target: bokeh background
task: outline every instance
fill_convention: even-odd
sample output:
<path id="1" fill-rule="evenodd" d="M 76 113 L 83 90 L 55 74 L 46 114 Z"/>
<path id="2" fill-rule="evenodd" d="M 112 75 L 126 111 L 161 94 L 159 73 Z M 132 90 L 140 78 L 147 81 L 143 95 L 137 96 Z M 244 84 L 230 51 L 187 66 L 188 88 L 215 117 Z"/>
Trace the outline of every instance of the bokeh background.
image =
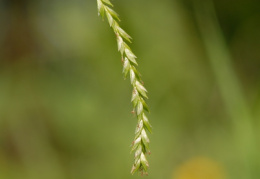
<path id="1" fill-rule="evenodd" d="M 102 20 L 97 14 L 96 0 L 0 0 L 0 179 L 101 179 L 105 178 L 122 179 L 141 178 L 138 174 L 131 176 L 130 171 L 133 161 L 133 154 L 129 154 L 137 119 L 131 114 L 131 88 L 129 79 L 123 80 L 121 59 L 117 50 L 115 37 L 106 20 Z M 149 93 L 150 119 L 154 131 L 150 136 L 152 153 L 148 158 L 150 165 L 148 178 L 155 179 L 260 179 L 260 171 L 259 137 L 260 125 L 260 1 L 254 0 L 200 0 L 148 0 L 112 0 L 115 9 L 120 15 L 122 27 L 133 37 L 133 42 L 130 46 L 138 57 L 139 69 Z"/>

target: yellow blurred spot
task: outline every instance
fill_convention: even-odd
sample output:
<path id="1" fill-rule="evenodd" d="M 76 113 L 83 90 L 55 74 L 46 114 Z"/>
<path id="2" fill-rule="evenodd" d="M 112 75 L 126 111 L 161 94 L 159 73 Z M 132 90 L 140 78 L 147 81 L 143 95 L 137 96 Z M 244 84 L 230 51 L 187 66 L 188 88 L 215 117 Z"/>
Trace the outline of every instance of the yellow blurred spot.
<path id="1" fill-rule="evenodd" d="M 216 162 L 208 158 L 201 157 L 197 157 L 190 160 L 185 163 L 178 168 L 176 170 L 174 173 L 173 179 L 226 179 L 226 176 L 221 166 Z"/>

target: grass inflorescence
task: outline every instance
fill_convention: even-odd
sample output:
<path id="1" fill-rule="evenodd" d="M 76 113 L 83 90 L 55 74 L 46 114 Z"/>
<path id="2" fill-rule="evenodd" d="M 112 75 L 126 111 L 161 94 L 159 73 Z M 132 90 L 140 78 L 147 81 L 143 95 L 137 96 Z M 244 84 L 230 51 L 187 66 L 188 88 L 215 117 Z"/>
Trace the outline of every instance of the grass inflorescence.
<path id="1" fill-rule="evenodd" d="M 144 99 L 148 99 L 147 92 L 146 88 L 144 86 L 139 73 L 136 67 L 138 66 L 136 59 L 137 58 L 130 48 L 126 42 L 132 43 L 131 42 L 132 39 L 130 35 L 123 30 L 118 23 L 120 20 L 117 13 L 112 9 L 113 5 L 109 0 L 97 0 L 98 10 L 98 14 L 104 18 L 106 16 L 109 24 L 112 28 L 116 36 L 117 42 L 118 50 L 121 54 L 122 59 L 123 63 L 123 74 L 125 79 L 129 73 L 131 84 L 133 88 L 132 97 L 131 101 L 133 105 L 133 112 L 136 116 L 138 121 L 135 132 L 135 136 L 134 140 L 132 144 L 132 148 L 131 152 L 135 151 L 134 159 L 134 163 L 131 172 L 133 175 L 138 170 L 143 176 L 143 174 L 147 175 L 147 171 L 149 166 L 148 162 L 146 158 L 147 154 L 151 154 L 150 153 L 149 145 L 150 141 L 147 135 L 147 132 L 151 132 L 151 126 L 145 112 L 149 112 L 148 107 Z"/>

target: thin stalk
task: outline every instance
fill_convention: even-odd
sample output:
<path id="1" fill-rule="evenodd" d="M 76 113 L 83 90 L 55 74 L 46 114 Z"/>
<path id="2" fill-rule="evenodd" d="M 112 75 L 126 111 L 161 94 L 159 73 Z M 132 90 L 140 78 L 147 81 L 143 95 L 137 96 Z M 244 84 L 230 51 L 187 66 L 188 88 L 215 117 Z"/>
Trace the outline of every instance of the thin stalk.
<path id="1" fill-rule="evenodd" d="M 252 123 L 253 119 L 252 115 L 244 96 L 242 92 L 241 85 L 235 72 L 232 66 L 231 57 L 227 47 L 218 22 L 214 8 L 213 2 L 209 1 L 201 3 L 205 1 L 194 1 L 195 15 L 202 39 L 213 71 L 225 105 L 227 111 L 232 121 L 233 127 L 233 133 L 235 141 L 237 147 L 240 151 L 243 162 L 245 167 L 244 174 L 246 175 L 241 178 L 251 178 L 252 170 L 254 167 L 255 156 L 257 156 L 255 142 L 255 133 L 254 128 Z"/>

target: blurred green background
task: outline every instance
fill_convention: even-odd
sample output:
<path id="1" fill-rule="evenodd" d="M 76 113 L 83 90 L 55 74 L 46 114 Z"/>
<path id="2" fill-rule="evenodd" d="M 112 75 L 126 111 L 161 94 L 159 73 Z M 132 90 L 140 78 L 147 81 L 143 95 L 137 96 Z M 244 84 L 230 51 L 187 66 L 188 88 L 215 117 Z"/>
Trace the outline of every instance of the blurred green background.
<path id="1" fill-rule="evenodd" d="M 0 0 L 0 179 L 101 179 L 105 178 L 122 179 L 141 178 L 137 174 L 133 176 L 129 173 L 133 162 L 133 154 L 129 154 L 137 119 L 130 113 L 132 106 L 130 102 L 131 90 L 129 79 L 123 80 L 120 55 L 117 51 L 115 36 L 106 21 L 97 16 L 96 0 Z M 133 37 L 133 42 L 130 46 L 138 57 L 139 69 L 149 93 L 149 104 L 151 112 L 149 116 L 154 131 L 150 136 L 152 153 L 148 158 L 150 165 L 148 178 L 155 179 L 260 179 L 260 143 L 259 139 L 260 129 L 260 1 L 254 0 L 238 0 L 234 1 L 216 0 L 166 0 L 162 1 L 154 0 L 147 1 L 133 0 L 112 0 L 115 9 L 120 15 L 122 27 Z"/>

